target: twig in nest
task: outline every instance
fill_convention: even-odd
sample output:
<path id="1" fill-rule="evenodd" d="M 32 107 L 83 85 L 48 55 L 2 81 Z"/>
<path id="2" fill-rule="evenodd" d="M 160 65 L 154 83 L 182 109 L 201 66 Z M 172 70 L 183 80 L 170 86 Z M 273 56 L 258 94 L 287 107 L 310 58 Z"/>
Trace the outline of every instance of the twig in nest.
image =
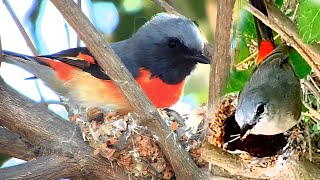
<path id="1" fill-rule="evenodd" d="M 242 141 L 248 137 L 246 136 L 249 136 L 251 132 L 251 129 L 247 130 L 246 133 L 239 139 Z"/>
<path id="2" fill-rule="evenodd" d="M 223 148 L 226 149 L 229 143 L 231 143 L 239 139 L 243 141 L 245 139 L 240 139 L 244 137 L 239 136 L 241 135 L 239 134 L 235 134 L 237 135 L 232 135 L 229 137 L 236 137 L 234 139 L 230 140 L 227 142 L 223 144 Z"/>

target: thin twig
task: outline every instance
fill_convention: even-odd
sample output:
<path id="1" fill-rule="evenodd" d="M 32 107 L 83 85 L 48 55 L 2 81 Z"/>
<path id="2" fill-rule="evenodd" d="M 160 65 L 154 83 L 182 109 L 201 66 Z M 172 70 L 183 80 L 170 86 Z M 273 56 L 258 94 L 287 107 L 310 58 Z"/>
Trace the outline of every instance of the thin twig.
<path id="1" fill-rule="evenodd" d="M 318 92 L 316 86 L 309 81 L 307 80 L 301 80 L 301 84 L 305 86 L 311 93 L 312 91 L 312 94 L 318 99 L 316 100 L 320 100 L 320 95 L 319 90 Z"/>
<path id="2" fill-rule="evenodd" d="M 77 38 L 76 47 L 80 47 L 81 40 L 79 36 L 77 34 Z M 83 0 L 77 0 L 77 5 L 78 5 L 81 10 L 82 8 L 82 6 L 81 1 Z"/>
<path id="3" fill-rule="evenodd" d="M 240 62 L 236 65 L 236 68 L 240 67 L 241 65 L 248 62 L 252 60 L 257 56 L 258 52 L 258 50 L 256 51 L 246 58 Z"/>
<path id="4" fill-rule="evenodd" d="M 308 104 L 304 102 L 303 101 L 304 106 L 308 109 L 310 114 L 315 117 L 315 118 L 320 119 L 320 113 L 315 110 Z"/>
<path id="5" fill-rule="evenodd" d="M 151 0 L 156 4 L 158 4 L 161 8 L 162 6 L 163 10 L 169 13 L 177 15 L 181 16 L 183 16 L 179 13 L 171 6 L 166 2 L 162 0 Z"/>
<path id="6" fill-rule="evenodd" d="M 307 77 L 307 80 L 311 82 L 313 85 L 313 87 L 317 89 L 316 93 L 317 91 L 319 94 L 320 97 L 320 90 L 318 86 L 314 80 L 309 74 Z M 319 99 L 320 101 L 320 98 Z"/>
<path id="7" fill-rule="evenodd" d="M 0 66 L 1 68 L 1 63 L 3 59 L 3 52 L 2 48 L 1 35 L 0 36 Z"/>
<path id="8" fill-rule="evenodd" d="M 30 49 L 34 56 L 38 56 L 39 54 L 32 41 L 27 33 L 25 29 L 16 15 L 14 11 L 11 6 L 7 0 L 3 0 L 3 2 L 7 9 L 14 21 L 19 30 L 23 37 L 27 45 Z M 44 99 L 44 98 L 39 87 L 39 83 L 36 79 L 35 82 L 35 84 L 41 100 L 42 102 Z M 1 54 L 2 56 L 2 53 Z"/>
<path id="9" fill-rule="evenodd" d="M 312 114 L 305 112 L 301 112 L 301 115 L 308 117 L 309 117 L 316 122 L 320 121 Z"/>
<path id="10" fill-rule="evenodd" d="M 3 0 L 3 3 L 6 7 L 12 18 L 16 24 L 19 30 L 26 42 L 28 47 L 29 47 L 34 56 L 38 56 L 39 54 L 37 50 L 31 40 L 23 26 L 16 15 L 14 11 L 7 0 Z"/>

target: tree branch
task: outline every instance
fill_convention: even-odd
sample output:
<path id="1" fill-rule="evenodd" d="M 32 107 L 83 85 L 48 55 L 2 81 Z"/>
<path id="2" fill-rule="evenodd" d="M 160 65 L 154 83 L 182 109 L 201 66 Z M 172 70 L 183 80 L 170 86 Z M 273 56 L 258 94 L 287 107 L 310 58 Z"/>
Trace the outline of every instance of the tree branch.
<path id="1" fill-rule="evenodd" d="M 27 143 L 21 138 L 17 135 L 13 133 L 7 129 L 3 127 L 0 127 L 0 153 L 3 154 L 10 155 L 8 156 L 14 157 L 25 160 L 30 160 L 36 157 L 34 150 L 37 150 L 31 146 L 31 145 Z M 1 116 L 0 118 L 1 120 Z"/>
<path id="2" fill-rule="evenodd" d="M 71 178 L 75 178 L 80 171 L 77 166 L 77 162 L 70 162 L 69 158 L 64 157 L 64 158 L 56 156 L 50 156 L 48 157 L 41 157 L 30 161 L 26 163 L 11 167 L 5 168 L 0 169 L 1 178 L 9 180 L 12 179 L 40 180 L 44 179 L 48 179 Z"/>
<path id="3" fill-rule="evenodd" d="M 233 155 L 215 146 L 207 144 L 203 146 L 202 157 L 212 164 L 224 169 L 229 172 L 232 177 L 250 178 L 259 179 L 270 179 L 271 177 L 274 179 L 317 179 L 320 175 L 319 167 L 308 160 L 300 160 L 293 158 L 295 157 L 290 157 L 285 163 L 284 167 L 278 167 L 277 163 L 268 167 L 263 168 L 263 167 L 258 168 L 257 166 L 254 171 L 249 173 L 247 165 L 236 155 Z"/>
<path id="4" fill-rule="evenodd" d="M 235 0 L 227 0 L 225 1 L 218 1 L 217 10 L 217 18 L 220 21 L 216 21 L 216 29 L 214 41 L 213 56 L 211 62 L 211 67 L 209 81 L 209 88 L 208 111 L 208 117 L 212 117 L 215 112 L 215 106 L 219 103 L 219 99 L 221 96 L 225 87 L 228 75 L 230 71 L 231 62 L 231 55 L 232 51 L 231 44 L 232 44 L 233 20 L 232 16 L 235 3 Z"/>
<path id="5" fill-rule="evenodd" d="M 297 28 L 295 24 L 287 17 L 271 2 L 266 2 L 267 7 L 268 11 L 268 17 L 252 6 L 253 5 L 248 4 L 247 9 L 249 12 L 259 19 L 264 23 L 275 31 L 291 46 L 302 56 L 311 67 L 319 78 L 320 76 L 320 70 L 318 65 L 320 64 L 320 55 L 315 46 L 307 44 L 304 44 L 300 37 L 299 37 Z"/>
<path id="6" fill-rule="evenodd" d="M 278 175 L 277 174 L 278 179 L 306 179 L 315 180 L 319 178 L 320 176 L 320 174 L 319 167 L 308 160 L 307 159 L 297 160 L 293 158 L 290 158 L 286 163 L 284 167 L 283 167 Z"/>
<path id="7" fill-rule="evenodd" d="M 64 171 L 78 169 L 76 174 L 80 174 L 80 177 L 94 177 L 100 179 L 127 179 L 128 175 L 120 168 L 117 165 L 113 165 L 104 158 L 93 154 L 93 149 L 89 147 L 87 143 L 83 141 L 79 128 L 70 122 L 63 119 L 43 106 L 35 103 L 19 94 L 10 87 L 0 78 L 0 125 L 6 127 L 23 138 L 28 140 L 31 145 L 39 147 L 37 156 L 58 156 L 58 159 L 68 164 Z M 31 166 L 22 166 L 26 168 Z M 47 170 L 48 163 L 45 168 Z M 55 170 L 58 172 L 59 168 Z M 81 172 L 87 172 L 84 174 Z"/>
<path id="8" fill-rule="evenodd" d="M 162 6 L 163 10 L 169 13 L 181 16 L 184 16 L 179 13 L 171 6 L 166 2 L 162 0 L 151 0 L 156 4 L 158 4 L 161 8 Z"/>
<path id="9" fill-rule="evenodd" d="M 158 138 L 158 143 L 167 158 L 170 162 L 178 179 L 186 178 L 191 179 L 205 179 L 205 175 L 203 175 L 191 159 L 189 154 L 179 145 L 157 110 L 147 97 L 143 93 L 141 89 L 136 82 L 130 73 L 121 61 L 108 44 L 97 31 L 93 26 L 88 19 L 80 10 L 74 2 L 70 0 L 51 0 L 67 21 L 74 29 L 86 45 L 89 50 L 97 60 L 99 64 L 112 80 L 126 98 L 135 112 L 140 116 L 149 130 L 153 131 Z"/>

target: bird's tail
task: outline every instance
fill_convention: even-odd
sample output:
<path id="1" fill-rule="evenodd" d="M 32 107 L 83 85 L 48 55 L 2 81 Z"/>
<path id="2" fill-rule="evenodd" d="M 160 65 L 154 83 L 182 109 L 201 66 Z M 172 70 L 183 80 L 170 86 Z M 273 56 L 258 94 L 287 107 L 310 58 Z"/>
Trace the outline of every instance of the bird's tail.
<path id="1" fill-rule="evenodd" d="M 257 60 L 256 58 L 256 63 L 257 65 L 262 61 L 273 51 L 275 47 L 272 30 L 271 28 L 265 25 L 265 24 L 255 17 L 254 16 L 254 21 L 255 23 L 258 41 L 258 46 L 259 50 Z M 265 1 L 263 0 L 249 0 L 250 4 L 260 11 L 265 15 L 268 16 L 267 7 L 266 9 Z"/>
<path id="2" fill-rule="evenodd" d="M 26 55 L 4 50 L 3 52 L 4 58 L 4 62 L 18 66 L 33 74 L 35 77 L 28 78 L 26 79 L 31 79 L 38 78 L 42 80 L 46 84 L 53 90 L 58 93 L 58 94 L 63 95 L 67 94 L 68 90 L 61 85 L 65 83 L 58 78 L 57 77 L 55 71 L 45 62 L 40 59 L 39 57 L 35 57 Z"/>
<path id="3" fill-rule="evenodd" d="M 17 53 L 15 52 L 4 50 L 3 51 L 3 55 L 6 56 L 12 57 L 15 59 L 8 58 L 10 59 L 5 58 L 4 60 L 5 60 L 4 62 L 11 64 L 17 65 L 27 69 L 28 71 L 28 68 L 23 64 L 30 63 L 34 63 L 45 66 L 48 66 L 48 64 L 47 64 L 36 57 Z"/>

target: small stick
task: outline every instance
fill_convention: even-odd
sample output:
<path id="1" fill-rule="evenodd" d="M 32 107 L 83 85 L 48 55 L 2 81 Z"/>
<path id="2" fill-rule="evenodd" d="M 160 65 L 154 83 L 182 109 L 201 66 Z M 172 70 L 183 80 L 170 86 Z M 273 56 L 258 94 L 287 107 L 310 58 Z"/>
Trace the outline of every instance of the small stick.
<path id="1" fill-rule="evenodd" d="M 80 47 L 81 40 L 78 34 L 77 37 L 76 47 Z M 81 0 L 77 0 L 77 3 L 80 9 L 82 9 L 82 7 Z"/>
<path id="2" fill-rule="evenodd" d="M 246 138 L 248 137 L 246 136 L 249 136 L 251 132 L 251 129 L 247 130 L 246 133 L 239 139 L 242 141 Z"/>
<path id="3" fill-rule="evenodd" d="M 34 56 L 38 56 L 39 54 L 37 50 L 31 40 L 23 26 L 19 20 L 11 6 L 7 0 L 3 0 L 3 3 L 6 7 L 12 18 L 16 24 L 19 30 L 26 42 L 28 47 L 29 47 L 32 52 Z"/>

